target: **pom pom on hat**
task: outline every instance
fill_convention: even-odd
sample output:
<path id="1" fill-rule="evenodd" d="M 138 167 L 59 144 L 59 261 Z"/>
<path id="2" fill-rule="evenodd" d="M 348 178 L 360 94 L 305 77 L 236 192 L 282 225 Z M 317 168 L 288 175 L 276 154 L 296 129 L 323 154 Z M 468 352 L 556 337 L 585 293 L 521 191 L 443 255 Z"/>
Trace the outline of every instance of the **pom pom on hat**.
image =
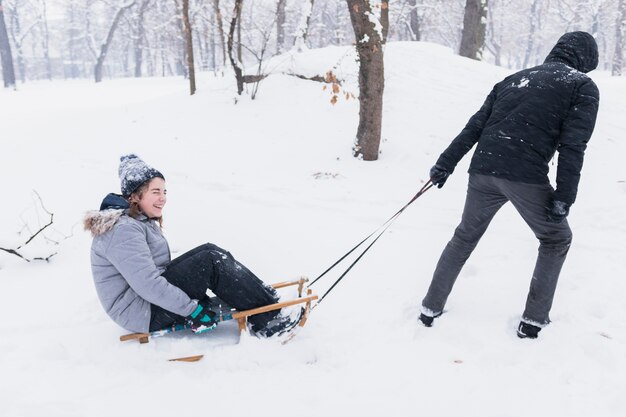
<path id="1" fill-rule="evenodd" d="M 148 165 L 135 154 L 128 154 L 120 157 L 120 165 L 118 171 L 121 183 L 121 194 L 125 197 L 127 197 L 135 191 L 144 183 L 156 177 L 165 179 L 163 175 L 156 169 Z"/>

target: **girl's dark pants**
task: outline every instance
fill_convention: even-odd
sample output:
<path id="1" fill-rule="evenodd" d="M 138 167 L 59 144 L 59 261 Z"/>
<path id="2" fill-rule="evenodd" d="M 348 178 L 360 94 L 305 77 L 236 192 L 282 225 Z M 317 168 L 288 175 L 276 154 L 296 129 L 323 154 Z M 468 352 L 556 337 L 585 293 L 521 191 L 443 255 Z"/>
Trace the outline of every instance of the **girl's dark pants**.
<path id="1" fill-rule="evenodd" d="M 215 245 L 208 243 L 187 252 L 173 260 L 162 275 L 172 284 L 183 290 L 190 298 L 199 300 L 205 297 L 208 288 L 224 302 L 238 310 L 246 310 L 278 302 L 278 296 L 275 290 L 265 284 L 243 265 L 237 262 L 229 252 Z M 175 324 L 185 324 L 185 318 L 152 304 L 151 311 L 150 331 L 160 330 Z M 248 317 L 254 332 L 261 329 L 278 314 L 278 310 Z"/>

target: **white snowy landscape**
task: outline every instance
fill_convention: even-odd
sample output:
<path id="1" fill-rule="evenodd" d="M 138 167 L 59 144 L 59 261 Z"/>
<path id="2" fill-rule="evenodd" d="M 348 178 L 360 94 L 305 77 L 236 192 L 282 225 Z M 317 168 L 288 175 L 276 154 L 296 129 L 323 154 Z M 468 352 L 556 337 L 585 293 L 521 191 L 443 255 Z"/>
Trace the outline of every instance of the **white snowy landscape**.
<path id="1" fill-rule="evenodd" d="M 536 238 L 509 204 L 500 211 L 463 271 L 442 315 L 431 329 L 417 325 L 416 316 L 438 258 L 460 219 L 467 182 L 468 154 L 442 189 L 431 189 L 406 210 L 378 242 L 312 314 L 306 325 L 289 344 L 238 335 L 236 323 L 224 323 L 208 334 L 166 336 L 142 345 L 118 340 L 126 332 L 107 317 L 96 296 L 89 264 L 91 236 L 82 230 L 83 213 L 97 208 L 107 192 L 119 192 L 118 157 L 133 151 L 166 176 L 168 195 L 163 224 L 174 257 L 207 241 L 223 247 L 268 283 L 318 275 L 409 201 L 427 179 L 429 169 L 490 91 L 510 70 L 456 56 L 451 50 L 434 44 L 396 42 L 386 46 L 382 153 L 376 163 L 353 159 L 351 149 L 358 122 L 358 100 L 341 98 L 334 106 L 322 84 L 297 78 L 284 73 L 322 74 L 331 69 L 344 81 L 341 91 L 358 95 L 357 68 L 352 47 L 335 47 L 276 57 L 266 67 L 274 74 L 262 81 L 257 98 L 236 97 L 234 76 L 199 73 L 197 94 L 189 97 L 186 79 L 166 78 L 31 82 L 0 91 L 1 178 L 0 247 L 17 248 L 51 219 L 44 209 L 54 214 L 52 225 L 19 251 L 28 258 L 52 256 L 49 261 L 27 261 L 0 251 L 0 417 L 220 416 L 557 416 L 614 417 L 626 415 L 626 180 L 626 79 L 598 71 L 590 73 L 602 93 L 598 121 L 587 151 L 577 200 L 568 217 L 575 239 L 560 279 L 549 325 L 536 340 L 520 340 L 514 332 L 523 310 L 537 251 Z M 348 265 L 348 261 L 312 287 L 322 294 Z M 197 363 L 168 362 L 168 358 L 205 354 Z"/>

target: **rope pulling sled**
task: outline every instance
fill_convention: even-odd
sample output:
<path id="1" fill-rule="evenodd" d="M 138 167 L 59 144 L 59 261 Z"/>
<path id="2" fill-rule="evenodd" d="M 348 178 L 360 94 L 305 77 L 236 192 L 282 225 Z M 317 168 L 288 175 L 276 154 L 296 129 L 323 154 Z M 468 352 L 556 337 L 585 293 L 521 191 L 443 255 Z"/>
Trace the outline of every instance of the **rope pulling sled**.
<path id="1" fill-rule="evenodd" d="M 300 321 L 297 327 L 303 327 L 306 322 L 311 311 L 315 309 L 368 251 L 407 207 L 434 185 L 430 179 L 416 194 L 413 198 L 384 223 L 362 240 L 308 285 L 308 278 L 302 277 L 297 280 L 281 282 L 270 285 L 275 289 L 298 285 L 298 297 L 294 299 L 271 304 L 248 310 L 238 311 L 216 297 L 212 297 L 213 305 L 219 306 L 217 313 L 220 322 L 232 320 L 237 320 L 240 334 L 247 331 L 247 320 L 250 316 L 280 309 L 299 304 L 304 304 Z M 310 287 L 317 282 L 374 235 L 377 235 L 371 242 L 349 266 L 321 297 L 316 296 Z M 120 342 L 135 340 L 142 344 L 148 343 L 150 339 L 157 338 L 171 333 L 189 329 L 188 325 L 177 325 L 156 331 L 145 333 L 133 333 L 120 336 Z M 187 357 L 168 359 L 170 361 L 195 362 L 201 360 L 204 355 L 197 355 Z M 294 337 L 296 333 L 292 332 L 282 341 L 283 345 Z M 303 290 L 306 290 L 306 294 L 303 298 Z"/>

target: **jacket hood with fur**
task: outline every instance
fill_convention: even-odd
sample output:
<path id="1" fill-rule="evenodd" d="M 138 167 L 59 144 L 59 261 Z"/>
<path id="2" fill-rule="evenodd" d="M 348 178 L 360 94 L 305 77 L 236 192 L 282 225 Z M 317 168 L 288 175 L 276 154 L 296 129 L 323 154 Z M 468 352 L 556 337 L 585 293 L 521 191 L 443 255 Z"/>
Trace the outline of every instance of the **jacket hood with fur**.
<path id="1" fill-rule="evenodd" d="M 121 216 L 124 214 L 129 207 L 128 201 L 120 195 L 111 193 L 104 198 L 101 204 L 99 212 L 95 210 L 87 212 L 84 218 L 84 229 L 90 231 L 93 237 L 101 235 L 112 229 Z"/>

